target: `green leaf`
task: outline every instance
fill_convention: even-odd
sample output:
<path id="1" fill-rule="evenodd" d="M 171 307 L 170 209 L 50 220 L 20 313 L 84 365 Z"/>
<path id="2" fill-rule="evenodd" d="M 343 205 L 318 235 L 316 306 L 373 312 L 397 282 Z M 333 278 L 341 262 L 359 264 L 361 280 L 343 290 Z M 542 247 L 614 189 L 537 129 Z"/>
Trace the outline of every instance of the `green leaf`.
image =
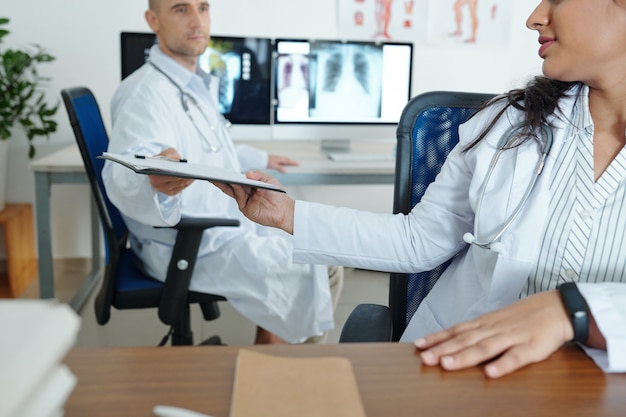
<path id="1" fill-rule="evenodd" d="M 55 60 L 55 57 L 51 55 L 47 54 L 40 54 L 42 55 L 38 55 L 38 58 L 39 62 L 51 62 Z"/>
<path id="2" fill-rule="evenodd" d="M 55 57 L 47 52 L 40 46 L 35 44 L 30 48 L 14 48 L 0 49 L 0 138 L 5 139 L 10 138 L 12 129 L 17 126 L 24 130 L 29 141 L 39 136 L 49 137 L 50 133 L 55 132 L 57 128 L 57 124 L 53 117 L 57 114 L 59 103 L 47 104 L 45 92 L 41 88 L 50 79 L 39 75 L 39 65 L 54 61 Z M 4 26 L 8 24 L 10 19 L 0 16 L 0 45 L 5 36 L 11 32 Z M 29 157 L 33 157 L 35 153 L 34 145 L 29 143 Z"/>
<path id="3" fill-rule="evenodd" d="M 10 132 L 5 126 L 1 126 L 0 129 L 0 136 L 3 140 L 7 139 L 11 136 L 10 133 Z"/>

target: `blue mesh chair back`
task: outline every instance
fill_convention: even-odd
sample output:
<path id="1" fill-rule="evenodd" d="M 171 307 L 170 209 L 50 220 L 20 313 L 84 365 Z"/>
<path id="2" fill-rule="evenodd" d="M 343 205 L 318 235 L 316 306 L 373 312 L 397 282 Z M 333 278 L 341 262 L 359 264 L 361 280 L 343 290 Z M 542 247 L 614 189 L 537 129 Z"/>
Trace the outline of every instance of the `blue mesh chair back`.
<path id="1" fill-rule="evenodd" d="M 113 229 L 115 233 L 116 240 L 121 241 L 126 234 L 127 230 L 118 210 L 112 205 L 105 192 L 104 185 L 102 181 L 101 173 L 105 160 L 97 158 L 108 149 L 108 136 L 103 123 L 99 107 L 93 95 L 85 87 L 73 90 L 68 98 L 71 102 L 71 107 L 74 118 L 70 118 L 73 129 L 79 129 L 82 140 L 77 142 L 82 155 L 88 157 L 83 160 L 89 178 L 94 181 L 99 195 L 102 199 L 103 208 L 107 209 L 103 212 L 99 213 L 102 218 L 106 219 L 107 225 Z"/>
<path id="2" fill-rule="evenodd" d="M 189 304 L 198 304 L 205 320 L 215 320 L 221 315 L 217 303 L 226 299 L 219 295 L 190 291 L 189 287 L 202 237 L 206 230 L 215 227 L 239 227 L 239 220 L 226 218 L 185 218 L 173 227 L 176 231 L 176 237 L 164 283 L 145 274 L 137 265 L 136 257 L 127 244 L 128 231 L 118 209 L 108 199 L 101 175 L 105 162 L 99 157 L 108 149 L 108 138 L 97 102 L 89 89 L 82 87 L 63 89 L 61 93 L 77 141 L 101 221 L 107 253 L 103 281 L 95 300 L 96 321 L 103 326 L 109 321 L 111 306 L 121 310 L 130 309 L 157 308 L 159 319 L 172 327 L 160 345 L 164 345 L 171 335 L 173 345 L 193 345 L 193 336 L 190 326 Z M 204 342 L 219 343 L 219 337 L 212 337 Z"/>
<path id="3" fill-rule="evenodd" d="M 397 128 L 397 146 L 396 169 L 394 189 L 394 213 L 408 213 L 421 199 L 428 185 L 434 180 L 450 151 L 458 142 L 458 126 L 467 120 L 481 104 L 494 96 L 486 94 L 441 91 L 425 93 L 417 96 L 410 100 L 403 112 Z M 406 326 L 421 302 L 433 286 L 450 261 L 430 271 L 412 274 L 391 274 L 390 282 L 389 306 L 391 311 L 393 324 L 393 340 L 399 340 Z"/>
<path id="4" fill-rule="evenodd" d="M 149 289 L 155 290 L 143 303 L 147 306 L 153 304 L 152 298 L 157 297 L 164 284 L 146 276 L 136 267 L 133 253 L 126 245 L 127 229 L 118 209 L 112 204 L 106 194 L 101 174 L 104 164 L 104 160 L 97 157 L 108 149 L 108 137 L 96 99 L 88 88 L 81 87 L 62 90 L 61 94 L 68 114 L 83 161 L 85 169 L 101 222 L 104 238 L 106 254 L 105 263 L 106 267 L 104 279 L 101 289 L 96 299 L 96 316 L 99 324 L 105 324 L 109 319 L 110 306 L 113 302 L 113 295 L 116 291 L 122 294 L 128 294 L 129 298 L 134 298 L 133 292 Z M 109 280 L 115 280 L 114 286 L 109 284 Z M 123 304 L 125 300 L 118 300 Z"/>

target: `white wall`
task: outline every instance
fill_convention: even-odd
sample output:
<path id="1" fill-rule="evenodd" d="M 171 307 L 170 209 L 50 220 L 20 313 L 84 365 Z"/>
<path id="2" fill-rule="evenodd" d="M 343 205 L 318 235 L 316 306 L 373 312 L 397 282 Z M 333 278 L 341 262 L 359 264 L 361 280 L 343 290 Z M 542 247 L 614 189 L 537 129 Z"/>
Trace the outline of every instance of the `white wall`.
<path id="1" fill-rule="evenodd" d="M 82 85 L 91 88 L 98 100 L 106 123 L 110 124 L 109 101 L 120 79 L 119 32 L 124 31 L 149 31 L 143 17 L 148 0 L 21 0 L 3 2 L 0 15 L 11 18 L 6 46 L 40 44 L 57 57 L 56 61 L 41 68 L 41 73 L 51 78 L 48 88 L 51 97 L 59 101 L 60 107 L 58 115 L 59 129 L 50 139 L 37 139 L 37 158 L 75 142 L 60 97 L 60 89 Z M 537 53 L 537 35 L 524 27 L 526 17 L 536 4 L 537 0 L 515 0 L 509 48 L 501 51 L 483 50 L 468 47 L 455 50 L 415 45 L 413 95 L 430 90 L 453 90 L 499 92 L 518 86 L 541 69 Z M 274 37 L 307 37 L 332 38 L 337 36 L 336 0 L 211 0 L 212 33 L 223 35 L 242 35 Z M 90 255 L 88 217 L 89 192 L 86 186 L 64 185 L 54 187 L 52 194 L 53 252 L 54 257 L 85 257 Z M 26 138 L 17 130 L 10 144 L 8 190 L 8 202 L 34 202 L 34 180 L 26 154 Z M 360 198 L 361 192 L 348 193 L 340 187 L 317 187 L 293 192 L 300 197 L 385 211 L 391 208 L 390 187 L 383 186 L 372 189 L 383 198 Z M 383 205 L 371 206 L 372 200 L 383 201 Z"/>

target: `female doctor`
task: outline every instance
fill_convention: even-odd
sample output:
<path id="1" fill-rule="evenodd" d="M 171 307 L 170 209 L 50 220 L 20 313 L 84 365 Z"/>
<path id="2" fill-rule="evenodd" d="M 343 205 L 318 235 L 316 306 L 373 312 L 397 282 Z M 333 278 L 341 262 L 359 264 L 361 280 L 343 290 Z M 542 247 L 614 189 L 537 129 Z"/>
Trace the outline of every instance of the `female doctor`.
<path id="1" fill-rule="evenodd" d="M 402 340 L 415 340 L 424 364 L 456 370 L 486 362 L 485 374 L 495 378 L 547 357 L 567 341 L 578 341 L 605 371 L 626 371 L 626 251 L 622 241 L 626 233 L 626 143 L 626 0 L 542 0 L 528 19 L 527 26 L 538 33 L 544 76 L 535 78 L 524 89 L 514 90 L 494 100 L 460 128 L 460 140 L 420 203 L 407 215 L 375 214 L 293 200 L 285 194 L 218 184 L 224 192 L 235 198 L 243 214 L 257 222 L 293 233 L 295 262 L 331 263 L 378 270 L 411 273 L 429 269 L 453 257 L 453 261 L 411 319 Z M 269 175 L 249 172 L 250 178 L 276 183 Z"/>

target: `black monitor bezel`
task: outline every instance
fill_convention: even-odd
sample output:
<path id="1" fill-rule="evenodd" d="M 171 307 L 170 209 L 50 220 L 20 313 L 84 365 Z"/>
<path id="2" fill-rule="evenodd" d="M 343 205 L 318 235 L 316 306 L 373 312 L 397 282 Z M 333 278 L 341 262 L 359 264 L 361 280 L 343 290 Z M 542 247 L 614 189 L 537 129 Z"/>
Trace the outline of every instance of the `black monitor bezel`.
<path id="1" fill-rule="evenodd" d="M 156 37 L 154 33 L 148 32 L 121 32 L 120 37 L 121 74 L 121 79 L 124 79 L 143 64 L 137 66 L 136 63 L 128 61 L 129 54 L 127 53 L 129 48 L 128 42 L 131 40 L 140 41 L 150 48 L 156 41 Z"/>
<path id="2" fill-rule="evenodd" d="M 247 39 L 252 39 L 261 40 L 267 42 L 269 46 L 268 52 L 269 54 L 268 58 L 269 66 L 268 70 L 267 103 L 267 116 L 263 116 L 263 120 L 259 119 L 254 120 L 247 120 L 244 118 L 231 118 L 230 122 L 234 124 L 245 125 L 268 125 L 272 123 L 272 113 L 273 91 L 272 79 L 274 70 L 273 67 L 273 42 L 272 38 L 262 37 L 213 35 L 210 39 L 243 42 Z M 148 48 L 155 44 L 156 40 L 156 35 L 151 32 L 129 32 L 125 31 L 120 33 L 121 76 L 122 80 L 143 65 L 145 61 L 141 63 L 129 60 L 129 41 L 133 41 Z"/>

